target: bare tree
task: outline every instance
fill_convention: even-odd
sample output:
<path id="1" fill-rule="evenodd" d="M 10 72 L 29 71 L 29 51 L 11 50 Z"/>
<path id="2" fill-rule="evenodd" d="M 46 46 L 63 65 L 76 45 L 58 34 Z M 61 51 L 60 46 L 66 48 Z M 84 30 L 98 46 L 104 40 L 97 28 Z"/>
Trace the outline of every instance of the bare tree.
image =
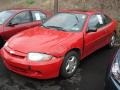
<path id="1" fill-rule="evenodd" d="M 86 0 L 82 0 L 83 6 L 84 11 L 85 10 L 87 6 L 86 4 Z"/>
<path id="2" fill-rule="evenodd" d="M 54 13 L 55 15 L 58 11 L 58 0 L 54 0 Z"/>

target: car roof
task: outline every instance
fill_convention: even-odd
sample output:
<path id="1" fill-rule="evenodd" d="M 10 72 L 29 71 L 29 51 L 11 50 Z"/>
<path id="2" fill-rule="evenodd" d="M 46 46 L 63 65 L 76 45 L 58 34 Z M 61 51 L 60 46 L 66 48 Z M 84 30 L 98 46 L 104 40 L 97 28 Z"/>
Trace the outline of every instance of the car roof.
<path id="1" fill-rule="evenodd" d="M 51 13 L 45 10 L 43 10 L 36 8 L 16 8 L 14 9 L 7 9 L 7 11 L 14 11 L 12 12 L 17 13 L 28 10 L 36 10 L 41 12 L 47 15 L 47 17 L 51 17 L 53 15 Z M 5 11 L 4 9 L 3 11 Z"/>
<path id="2" fill-rule="evenodd" d="M 68 13 L 72 13 L 81 14 L 81 13 L 85 14 L 90 15 L 98 13 L 102 13 L 99 9 L 98 11 L 94 10 L 82 10 L 76 9 L 74 10 L 62 10 L 59 12 Z"/>
<path id="3" fill-rule="evenodd" d="M 27 9 L 23 8 L 25 9 L 17 8 L 15 9 L 8 9 L 8 11 L 12 11 L 18 13 L 22 11 L 31 10 L 38 10 L 44 13 L 44 11 L 39 9 L 33 9 L 35 8 L 31 9 Z"/>

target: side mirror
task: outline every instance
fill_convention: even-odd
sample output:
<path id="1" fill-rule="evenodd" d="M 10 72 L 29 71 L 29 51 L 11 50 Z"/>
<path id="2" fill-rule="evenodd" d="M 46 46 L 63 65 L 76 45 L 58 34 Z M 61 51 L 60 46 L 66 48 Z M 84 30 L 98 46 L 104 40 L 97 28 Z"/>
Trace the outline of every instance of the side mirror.
<path id="1" fill-rule="evenodd" d="M 16 25 L 18 25 L 18 23 L 11 23 L 11 21 L 8 25 L 8 26 L 13 27 Z"/>
<path id="2" fill-rule="evenodd" d="M 96 32 L 97 30 L 97 28 L 95 27 L 91 27 L 89 28 L 88 28 L 87 32 Z"/>

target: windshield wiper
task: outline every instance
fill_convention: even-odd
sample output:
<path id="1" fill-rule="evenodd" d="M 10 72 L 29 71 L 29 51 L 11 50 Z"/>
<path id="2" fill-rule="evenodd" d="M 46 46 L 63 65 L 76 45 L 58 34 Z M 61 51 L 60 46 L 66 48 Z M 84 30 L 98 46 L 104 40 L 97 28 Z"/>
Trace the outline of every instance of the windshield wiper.
<path id="1" fill-rule="evenodd" d="M 54 28 L 62 31 L 66 31 L 61 27 L 57 26 L 45 26 L 43 27 L 50 28 Z"/>
<path id="2" fill-rule="evenodd" d="M 49 30 L 49 27 L 43 25 L 40 27 L 48 28 Z"/>
<path id="3" fill-rule="evenodd" d="M 51 28 L 62 29 L 64 28 L 57 26 L 47 26 L 45 27 Z"/>

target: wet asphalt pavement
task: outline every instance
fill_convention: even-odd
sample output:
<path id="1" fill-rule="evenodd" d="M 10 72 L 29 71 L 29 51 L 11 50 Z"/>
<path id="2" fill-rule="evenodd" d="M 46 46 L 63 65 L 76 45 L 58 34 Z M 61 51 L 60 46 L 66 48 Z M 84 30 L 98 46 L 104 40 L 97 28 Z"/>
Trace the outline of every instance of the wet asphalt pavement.
<path id="1" fill-rule="evenodd" d="M 0 59 L 0 90 L 104 90 L 104 83 L 105 71 L 107 67 L 109 61 L 113 56 L 116 53 L 117 49 L 118 48 L 110 49 L 109 49 L 105 47 L 97 51 L 91 55 L 84 59 L 85 60 L 81 62 L 81 64 L 78 69 L 75 75 L 71 78 L 66 80 L 59 77 L 59 78 L 47 80 L 40 80 L 28 78 L 14 73 L 6 69 Z"/>

